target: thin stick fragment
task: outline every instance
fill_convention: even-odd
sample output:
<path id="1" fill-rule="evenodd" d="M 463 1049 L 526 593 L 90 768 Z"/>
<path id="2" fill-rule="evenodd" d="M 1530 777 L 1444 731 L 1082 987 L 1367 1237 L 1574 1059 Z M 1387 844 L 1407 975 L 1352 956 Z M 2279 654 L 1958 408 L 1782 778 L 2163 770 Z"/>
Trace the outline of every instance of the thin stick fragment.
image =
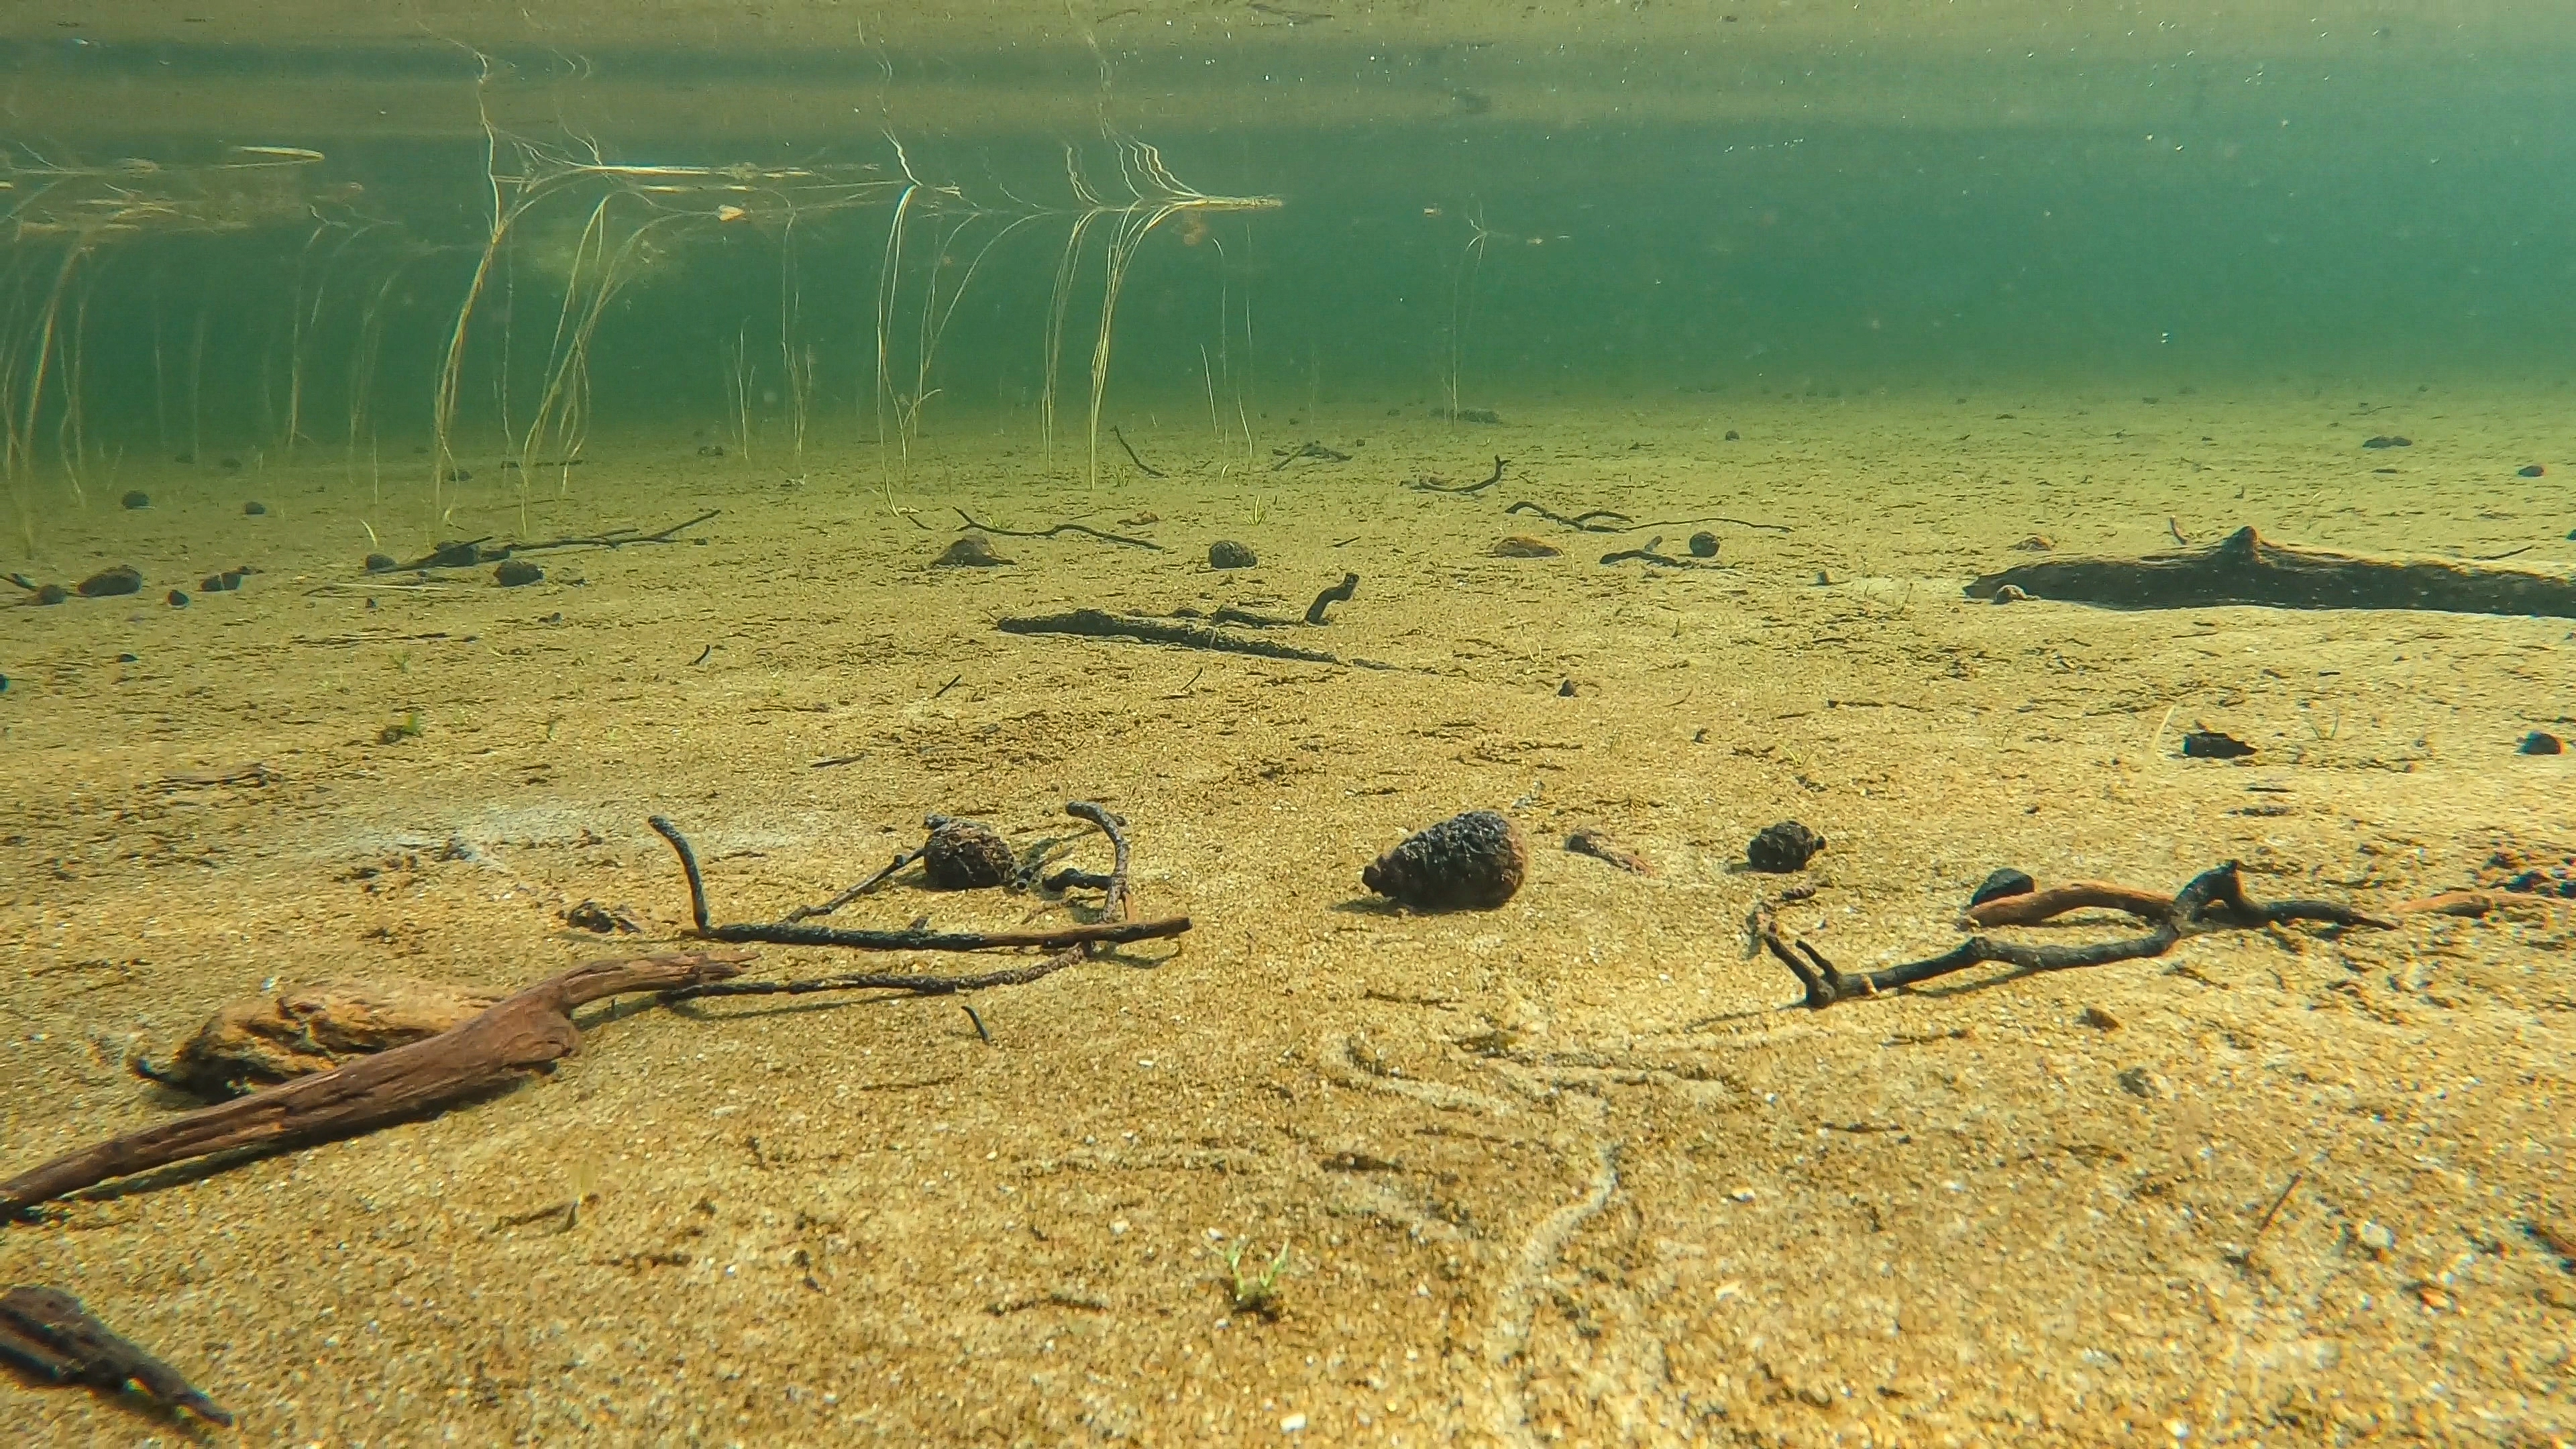
<path id="1" fill-rule="evenodd" d="M 1525 500 L 1506 507 L 1506 513 L 1529 513 L 1566 527 L 1593 533 L 1615 533 L 1633 530 L 1637 526 L 1629 516 L 1609 510 L 1591 510 L 1570 517 Z"/>
<path id="2" fill-rule="evenodd" d="M 1358 574 L 1346 572 L 1341 582 L 1320 592 L 1305 615 L 1306 624 L 1320 626 L 1327 622 L 1326 613 L 1329 606 L 1336 602 L 1348 602 L 1354 595 L 1360 580 Z"/>
<path id="3" fill-rule="evenodd" d="M 1050 538 L 1066 532 L 1078 533 L 1111 543 L 1157 551 L 1162 551 L 1164 546 L 1146 539 L 1104 532 L 1074 522 L 1061 522 L 1041 531 L 1018 531 L 999 528 L 975 520 L 962 509 L 952 508 L 968 527 L 994 536 L 1026 538 Z"/>
<path id="4" fill-rule="evenodd" d="M 1472 484 L 1452 485 L 1435 482 L 1425 478 L 1417 478 L 1406 486 L 1413 490 L 1456 495 L 1473 495 L 1497 484 L 1502 480 L 1506 466 L 1510 460 L 1496 455 L 1491 473 L 1483 480 Z"/>
<path id="5" fill-rule="evenodd" d="M 1138 470 L 1147 476 L 1158 479 L 1168 477 L 1164 472 L 1144 462 L 1117 426 L 1113 425 L 1111 431 L 1113 436 Z"/>

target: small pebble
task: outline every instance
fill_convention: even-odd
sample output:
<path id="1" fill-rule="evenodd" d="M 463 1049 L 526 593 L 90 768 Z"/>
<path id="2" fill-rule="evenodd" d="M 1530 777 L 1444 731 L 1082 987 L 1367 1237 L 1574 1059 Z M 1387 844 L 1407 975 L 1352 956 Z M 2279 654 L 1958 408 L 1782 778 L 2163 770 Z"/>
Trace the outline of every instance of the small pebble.
<path id="1" fill-rule="evenodd" d="M 1576 697 L 1578 688 L 1570 678 L 1563 681 L 1556 692 L 1559 697 Z"/>
<path id="2" fill-rule="evenodd" d="M 1242 543 L 1230 540 L 1221 540 L 1209 546 L 1209 567 L 1222 570 L 1256 567 L 1258 559 L 1254 551 Z"/>
<path id="3" fill-rule="evenodd" d="M 2545 466 L 2537 464 L 2530 464 L 2517 469 L 2517 476 L 2525 478 L 2538 478 L 2545 475 Z"/>
<path id="4" fill-rule="evenodd" d="M 2134 1066 L 2117 1073 L 2116 1081 L 2121 1088 L 2132 1095 L 2148 1100 L 2167 1099 L 2174 1095 L 2170 1082 L 2160 1074 L 2143 1066 Z"/>
<path id="5" fill-rule="evenodd" d="M 2097 1007 L 2086 1006 L 2078 1016 L 2079 1023 L 2088 1027 L 2105 1032 L 2120 1030 L 2123 1025 L 2117 1017 Z"/>
<path id="6" fill-rule="evenodd" d="M 1826 847 L 1824 836 L 1793 820 L 1779 822 L 1763 828 L 1751 841 L 1747 850 L 1747 862 L 1751 869 L 1767 873 L 1790 873 L 1803 869 L 1812 857 Z"/>
<path id="7" fill-rule="evenodd" d="M 1715 558 L 1719 551 L 1719 540 L 1712 532 L 1700 531 L 1691 535 L 1688 541 L 1688 550 L 1692 556 L 1702 558 Z"/>
<path id="8" fill-rule="evenodd" d="M 243 506 L 243 512 L 245 516 L 265 516 L 268 511 L 265 504 L 259 501 L 254 500 L 245 502 Z"/>
<path id="9" fill-rule="evenodd" d="M 962 567 L 983 568 L 1009 565 L 1013 561 L 994 552 L 988 539 L 983 534 L 970 532 L 952 542 L 933 562 L 933 567 Z"/>
<path id="10" fill-rule="evenodd" d="M 1991 873 L 1972 895 L 1969 903 L 1972 908 L 1991 900 L 2033 893 L 2036 888 L 2035 880 L 2026 872 L 2012 868 L 2000 868 Z"/>
<path id="11" fill-rule="evenodd" d="M 184 608 L 191 602 L 189 594 L 177 589 L 171 589 L 166 596 L 166 601 L 169 606 L 176 608 Z"/>
<path id="12" fill-rule="evenodd" d="M 1504 558 L 1543 558 L 1560 556 L 1563 551 L 1537 538 L 1524 535 L 1512 535 L 1499 540 L 1488 549 L 1489 556 Z"/>
<path id="13" fill-rule="evenodd" d="M 2003 584 L 1996 588 L 1991 602 L 1997 605 L 2003 605 L 2027 600 L 2030 596 L 2019 585 Z"/>
<path id="14" fill-rule="evenodd" d="M 39 605 L 55 605 L 65 602 L 71 595 L 70 590 L 58 583 L 48 583 L 39 587 L 33 594 L 33 601 Z"/>
<path id="15" fill-rule="evenodd" d="M 517 587 L 541 583 L 545 577 L 543 570 L 536 564 L 524 560 L 512 559 L 501 562 L 494 571 L 495 584 L 502 587 Z"/>
<path id="16" fill-rule="evenodd" d="M 93 598 L 135 594 L 141 589 L 142 577 L 139 571 L 127 565 L 120 565 L 94 573 L 76 586 L 77 592 L 84 597 Z"/>
<path id="17" fill-rule="evenodd" d="M 239 588 L 243 574 L 236 570 L 208 576 L 200 580 L 200 592 L 211 593 L 234 591 Z"/>
<path id="18" fill-rule="evenodd" d="M 1735 441 L 1740 440 L 1740 434 L 1738 430 L 1732 429 L 1727 429 L 1724 434 L 1724 440 L 1729 441 Z"/>
<path id="19" fill-rule="evenodd" d="M 2519 744 L 2517 752 L 2526 755 L 2554 755 L 2564 753 L 2565 746 L 2560 737 L 2545 731 L 2534 730 L 2529 732 Z"/>
<path id="20" fill-rule="evenodd" d="M 129 510 L 148 509 L 151 505 L 148 494 L 140 490 L 131 490 L 123 494 L 120 500 L 122 507 Z"/>
<path id="21" fill-rule="evenodd" d="M 2256 748 L 2222 732 L 2201 728 L 2184 733 L 2182 753 L 2186 758 L 2219 759 L 2235 759 L 2255 754 Z"/>
<path id="22" fill-rule="evenodd" d="M 2363 1221 L 2356 1230 L 2356 1238 L 2364 1247 L 2374 1253 L 2382 1254 L 2392 1251 L 2396 1245 L 2397 1237 L 2393 1230 L 2374 1221 Z"/>
<path id="23" fill-rule="evenodd" d="M 393 571 L 400 566 L 392 556 L 381 553 L 371 553 L 365 557 L 363 565 L 366 572 L 373 574 Z"/>

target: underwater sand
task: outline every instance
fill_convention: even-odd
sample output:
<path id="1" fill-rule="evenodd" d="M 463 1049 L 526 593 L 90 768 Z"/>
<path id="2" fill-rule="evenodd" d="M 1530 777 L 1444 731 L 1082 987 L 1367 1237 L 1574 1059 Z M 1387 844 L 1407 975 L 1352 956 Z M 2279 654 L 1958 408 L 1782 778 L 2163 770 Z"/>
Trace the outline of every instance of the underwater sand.
<path id="1" fill-rule="evenodd" d="M 1175 422 L 1128 433 L 1172 479 L 1045 484 L 1024 439 L 947 441 L 885 512 L 873 450 L 702 459 L 691 441 L 604 440 L 532 532 L 661 525 L 719 506 L 700 543 L 545 556 L 546 585 L 357 589 L 361 516 L 418 517 L 415 478 L 376 516 L 335 460 L 251 477 L 124 470 L 155 507 L 61 509 L 41 534 L 45 577 L 131 560 L 150 580 L 141 598 L 0 609 L 0 897 L 7 1171 L 159 1117 L 177 1101 L 124 1068 L 262 983 L 384 974 L 512 987 L 679 931 L 687 901 L 648 812 L 692 832 L 721 918 L 766 919 L 872 872 L 942 810 L 1107 864 L 1059 807 L 1099 799 L 1131 821 L 1140 911 L 1193 915 L 1191 934 L 975 999 L 989 1045 L 951 999 L 593 1007 L 582 1052 L 546 1079 L 424 1123 L 59 1207 L 0 1231 L 0 1281 L 63 1286 L 238 1414 L 243 1443 L 1632 1443 L 2548 1441 L 2576 1430 L 2566 1095 L 2576 1050 L 2568 909 L 2359 932 L 2221 933 L 2154 960 L 2001 983 L 1999 969 L 1818 1014 L 1743 939 L 1747 911 L 1791 882 L 1734 869 L 1755 828 L 1794 816 L 1830 839 L 1783 921 L 1852 968 L 1945 950 L 1965 896 L 1994 867 L 2167 888 L 2236 857 L 2254 894 L 2388 902 L 2468 882 L 2496 849 L 2576 846 L 2568 765 L 2511 749 L 2570 720 L 2569 620 L 2213 609 L 2130 614 L 1959 596 L 2032 532 L 2070 553 L 2136 554 L 2248 524 L 2304 544 L 2568 561 L 2564 471 L 2531 434 L 2553 398 L 2066 399 L 1984 396 L 1511 410 L 1497 429 L 1353 413 L 1269 429 L 1254 464 Z M 994 632 L 995 617 L 1076 607 L 1297 611 L 1347 568 L 1359 595 L 1291 642 L 1410 667 L 1382 673 Z M 1495 913 L 1407 918 L 1365 904 L 1358 870 L 1406 831 L 1466 808 L 1512 806 L 1534 849 L 1528 886 Z M 1518 498 L 1660 518 L 1723 512 L 1794 532 L 1722 527 L 1724 571 L 1600 566 L 1604 540 L 1502 513 Z M 129 1401 L 0 1381 L 0 1417 L 26 1443 L 183 1441 Z M 1012 568 L 931 571 L 957 506 L 1013 528 L 1077 517 L 1169 546 L 997 539 Z M 900 887 L 841 913 L 844 924 L 1064 921 L 1041 899 Z M 1230 1310 L 1225 1248 L 1289 1249 L 1276 1322 Z M 457 533 L 518 534 L 519 514 L 472 457 Z M 1605 828 L 1659 870 L 1639 879 L 1558 847 L 1576 826 Z M 651 934 L 608 942 L 562 923 L 583 899 L 627 907 Z M 2241 764 L 2177 758 L 2180 731 L 2205 723 L 2259 747 Z M 242 562 L 266 572 L 174 611 L 160 591 Z M 1472 482 L 1499 452 L 1509 477 L 1475 498 L 1404 490 L 1417 473 Z M 1355 455 L 1268 472 L 1268 447 L 1311 436 Z M 851 967 L 823 952 L 768 949 L 758 970 L 808 975 Z M 1229 536 L 1260 550 L 1257 570 L 1211 573 L 1205 546 Z M 1487 558 L 1508 533 L 1548 537 L 1563 558 Z M 257 761 L 268 783 L 204 784 Z"/>

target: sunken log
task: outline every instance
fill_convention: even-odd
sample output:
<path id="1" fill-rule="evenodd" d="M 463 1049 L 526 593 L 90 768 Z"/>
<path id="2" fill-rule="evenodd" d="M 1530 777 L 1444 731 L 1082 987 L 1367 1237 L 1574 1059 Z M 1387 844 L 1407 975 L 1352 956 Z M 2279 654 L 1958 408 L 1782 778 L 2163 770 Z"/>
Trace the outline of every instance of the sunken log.
<path id="1" fill-rule="evenodd" d="M 2576 576 L 2483 566 L 2470 562 L 2383 559 L 2272 543 L 2247 526 L 2205 550 L 2158 553 L 2136 559 L 2074 558 L 2042 560 L 1979 577 L 1964 590 L 1971 598 L 1990 599 L 2009 586 L 2030 597 L 2138 610 L 2240 605 L 2303 609 L 2389 609 L 2576 618 Z"/>

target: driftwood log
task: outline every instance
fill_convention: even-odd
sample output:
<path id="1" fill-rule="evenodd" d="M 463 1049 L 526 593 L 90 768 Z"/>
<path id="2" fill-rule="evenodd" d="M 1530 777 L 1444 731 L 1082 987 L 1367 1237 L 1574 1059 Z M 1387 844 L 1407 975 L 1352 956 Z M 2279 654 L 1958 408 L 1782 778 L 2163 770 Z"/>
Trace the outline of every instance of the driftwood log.
<path id="1" fill-rule="evenodd" d="M 181 1115 L 49 1161 L 0 1184 L 0 1213 L 13 1213 L 116 1178 L 237 1148 L 266 1145 L 299 1146 L 356 1135 L 423 1115 L 511 1083 L 579 1050 L 579 1033 L 570 1013 L 580 1006 L 620 994 L 666 990 L 730 978 L 754 955 L 750 951 L 700 950 L 589 962 L 529 988 L 444 1033 L 259 1092 Z"/>
<path id="2" fill-rule="evenodd" d="M 2394 560 L 2275 544 L 2246 526 L 2205 550 L 2158 553 L 2136 559 L 2066 558 L 2024 564 L 1977 578 L 1964 590 L 1971 598 L 1992 599 L 2009 586 L 2030 597 L 2138 610 L 2240 605 L 2303 609 L 2389 609 L 2576 618 L 2576 576 L 2444 560 Z"/>

